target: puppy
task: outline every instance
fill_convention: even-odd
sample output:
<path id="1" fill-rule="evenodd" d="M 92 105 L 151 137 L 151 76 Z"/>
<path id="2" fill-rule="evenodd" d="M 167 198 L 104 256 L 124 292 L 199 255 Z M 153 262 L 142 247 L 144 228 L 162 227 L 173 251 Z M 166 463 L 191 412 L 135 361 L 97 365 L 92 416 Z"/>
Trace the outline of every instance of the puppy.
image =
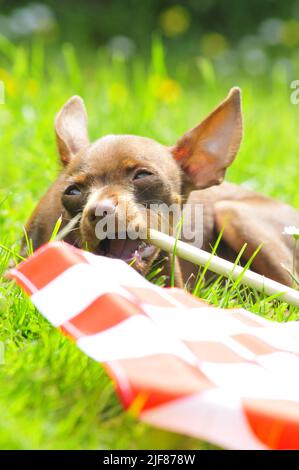
<path id="1" fill-rule="evenodd" d="M 62 228 L 77 214 L 81 214 L 80 220 L 73 230 L 66 234 L 64 241 L 81 248 L 86 248 L 96 254 L 120 258 L 132 263 L 134 267 L 144 275 L 148 273 L 155 262 L 163 263 L 165 275 L 169 278 L 172 259 L 140 237 L 132 240 L 128 235 L 128 226 L 135 229 L 143 227 L 151 212 L 151 204 L 162 204 L 169 206 L 187 201 L 192 206 L 203 205 L 203 225 L 197 229 L 203 230 L 203 249 L 210 250 L 224 225 L 225 227 L 218 254 L 233 262 L 244 243 L 248 244 L 242 258 L 245 263 L 260 244 L 265 243 L 253 262 L 253 269 L 262 274 L 287 285 L 291 285 L 291 279 L 285 267 L 291 270 L 293 247 L 291 237 L 282 236 L 284 225 L 299 225 L 299 213 L 286 205 L 233 184 L 223 183 L 226 168 L 232 163 L 238 151 L 242 137 L 242 120 L 240 90 L 234 87 L 225 100 L 197 126 L 183 135 L 174 146 L 168 147 L 148 138 L 129 135 L 107 135 L 90 144 L 88 137 L 86 111 L 82 98 L 73 96 L 63 107 L 56 117 L 55 127 L 58 150 L 62 164 L 62 169 L 57 179 L 40 201 L 26 226 L 28 237 L 32 240 L 34 250 L 49 240 L 57 220 L 62 214 Z M 188 262 L 175 260 L 175 282 L 179 287 L 191 279 L 198 268 Z M 97 226 L 106 217 L 122 223 L 123 230 L 116 229 L 113 237 L 97 233 Z M 183 220 L 186 231 L 191 230 L 192 220 Z M 23 240 L 23 253 L 27 247 Z"/>

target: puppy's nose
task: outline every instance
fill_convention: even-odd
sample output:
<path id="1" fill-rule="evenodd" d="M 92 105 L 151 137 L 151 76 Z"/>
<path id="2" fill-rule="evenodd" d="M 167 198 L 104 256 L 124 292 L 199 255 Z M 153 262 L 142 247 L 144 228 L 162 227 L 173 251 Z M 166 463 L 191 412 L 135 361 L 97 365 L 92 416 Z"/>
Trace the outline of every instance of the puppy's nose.
<path id="1" fill-rule="evenodd" d="M 88 211 L 88 218 L 91 223 L 95 222 L 98 218 L 99 219 L 103 217 L 110 216 L 114 214 L 116 209 L 116 203 L 115 203 L 110 199 L 104 199 L 104 200 L 97 202 L 93 203 L 90 207 Z"/>

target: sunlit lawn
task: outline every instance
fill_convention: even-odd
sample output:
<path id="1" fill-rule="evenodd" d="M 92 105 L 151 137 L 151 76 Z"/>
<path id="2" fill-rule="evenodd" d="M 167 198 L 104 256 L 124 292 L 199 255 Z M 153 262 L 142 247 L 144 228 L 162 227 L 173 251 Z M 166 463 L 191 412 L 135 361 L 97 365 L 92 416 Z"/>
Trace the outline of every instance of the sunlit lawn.
<path id="1" fill-rule="evenodd" d="M 17 47 L 2 40 L 0 44 L 0 80 L 5 81 L 6 101 L 0 108 L 0 203 L 0 243 L 16 251 L 22 232 L 22 227 L 36 203 L 57 173 L 58 167 L 53 128 L 53 119 L 60 106 L 73 94 L 79 94 L 85 99 L 90 118 L 90 134 L 93 139 L 108 133 L 132 133 L 151 137 L 171 145 L 186 130 L 200 121 L 227 93 L 231 86 L 240 85 L 243 91 L 245 126 L 245 138 L 239 155 L 228 174 L 228 179 L 246 185 L 299 207 L 298 176 L 299 141 L 298 137 L 299 107 L 290 104 L 289 84 L 282 69 L 277 68 L 259 80 L 238 76 L 224 78 L 215 73 L 209 62 L 178 64 L 167 69 L 163 57 L 163 51 L 158 42 L 154 45 L 151 63 L 136 58 L 127 63 L 117 57 L 111 58 L 102 50 L 79 60 L 71 46 L 64 46 L 61 51 L 44 54 L 44 49 L 38 42 L 31 47 Z M 0 367 L 0 448 L 28 449 L 33 448 L 208 448 L 195 440 L 146 427 L 122 412 L 109 379 L 98 364 L 88 359 L 49 325 L 15 286 L 3 280 L 0 292 L 1 336 L 6 348 L 5 365 Z M 296 318 L 298 311 L 276 301 L 271 302 L 255 293 L 244 292 L 240 296 L 240 288 L 210 287 L 201 288 L 200 294 L 215 304 L 242 305 L 254 312 L 283 321 Z M 6 250 L 1 251 L 2 272 L 6 268 L 8 256 Z"/>

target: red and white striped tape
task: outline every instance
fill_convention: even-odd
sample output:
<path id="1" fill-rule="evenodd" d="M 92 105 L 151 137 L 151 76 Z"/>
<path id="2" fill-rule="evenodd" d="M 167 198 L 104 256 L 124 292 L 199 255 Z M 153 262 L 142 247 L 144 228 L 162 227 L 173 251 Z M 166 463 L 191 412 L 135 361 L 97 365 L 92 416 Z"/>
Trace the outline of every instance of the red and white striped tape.
<path id="1" fill-rule="evenodd" d="M 215 308 L 179 289 L 164 289 L 151 284 L 123 261 L 96 256 L 76 249 L 62 242 L 53 242 L 39 249 L 31 257 L 9 273 L 31 298 L 32 302 L 49 321 L 73 339 L 81 350 L 96 361 L 103 362 L 114 381 L 123 405 L 138 414 L 140 419 L 150 424 L 210 441 L 226 448 L 239 449 L 299 449 L 299 322 L 277 323 L 263 319 L 242 309 L 226 309 Z"/>

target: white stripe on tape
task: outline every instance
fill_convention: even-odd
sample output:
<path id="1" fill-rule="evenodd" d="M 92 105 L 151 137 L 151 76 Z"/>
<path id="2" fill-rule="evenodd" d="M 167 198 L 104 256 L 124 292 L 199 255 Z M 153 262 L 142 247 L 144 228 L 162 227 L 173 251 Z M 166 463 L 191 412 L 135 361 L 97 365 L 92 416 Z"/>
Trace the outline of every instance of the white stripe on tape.
<path id="1" fill-rule="evenodd" d="M 113 279 L 113 272 L 107 273 L 105 276 L 92 266 L 88 264 L 81 263 L 73 266 L 66 270 L 43 288 L 31 296 L 31 299 L 34 304 L 48 320 L 54 324 L 54 326 L 58 326 L 69 320 L 83 310 L 99 296 L 108 293 L 118 293 L 126 297 L 130 297 L 126 290 L 118 286 Z"/>
<path id="2" fill-rule="evenodd" d="M 89 356 L 98 361 L 111 361 L 130 358 L 135 358 L 164 353 L 169 353 L 181 358 L 189 363 L 194 364 L 196 361 L 191 351 L 175 338 L 170 337 L 164 334 L 156 327 L 150 319 L 143 315 L 136 315 L 100 333 L 79 338 L 77 342 L 78 347 Z"/>
<path id="3" fill-rule="evenodd" d="M 281 325 L 276 323 L 272 323 L 272 325 L 266 328 L 259 329 L 255 332 L 255 336 L 264 341 L 275 348 L 285 350 L 290 352 L 294 352 L 299 353 L 299 341 L 295 336 L 291 336 L 290 332 L 285 331 L 281 326 Z"/>
<path id="4" fill-rule="evenodd" d="M 115 284 L 125 285 L 129 287 L 145 287 L 149 288 L 151 285 L 144 277 L 135 270 L 131 268 L 128 264 L 123 261 L 119 259 L 108 258 L 103 256 L 99 256 L 88 252 L 83 252 L 85 258 L 91 266 L 92 265 L 100 274 L 106 273 L 107 276 L 111 275 Z"/>
<path id="5" fill-rule="evenodd" d="M 283 380 L 279 373 L 279 368 L 278 371 L 266 369 L 256 364 L 246 363 L 212 363 L 205 362 L 201 364 L 201 370 L 216 386 L 232 393 L 236 393 L 241 397 L 280 400 L 290 400 L 299 403 L 299 390 L 297 378 L 293 378 L 292 368 L 292 361 L 290 361 L 288 369 L 289 373 L 287 374 L 288 378 Z"/>
<path id="6" fill-rule="evenodd" d="M 148 305 L 144 305 L 143 307 L 148 316 L 153 320 L 158 327 L 169 332 L 179 338 L 187 341 L 195 341 L 199 340 L 206 341 L 220 341 L 227 336 L 235 334 L 246 333 L 252 332 L 254 327 L 250 327 L 236 319 L 217 311 L 210 307 L 195 308 L 189 309 L 185 307 L 178 308 L 164 307 L 157 307 Z"/>

